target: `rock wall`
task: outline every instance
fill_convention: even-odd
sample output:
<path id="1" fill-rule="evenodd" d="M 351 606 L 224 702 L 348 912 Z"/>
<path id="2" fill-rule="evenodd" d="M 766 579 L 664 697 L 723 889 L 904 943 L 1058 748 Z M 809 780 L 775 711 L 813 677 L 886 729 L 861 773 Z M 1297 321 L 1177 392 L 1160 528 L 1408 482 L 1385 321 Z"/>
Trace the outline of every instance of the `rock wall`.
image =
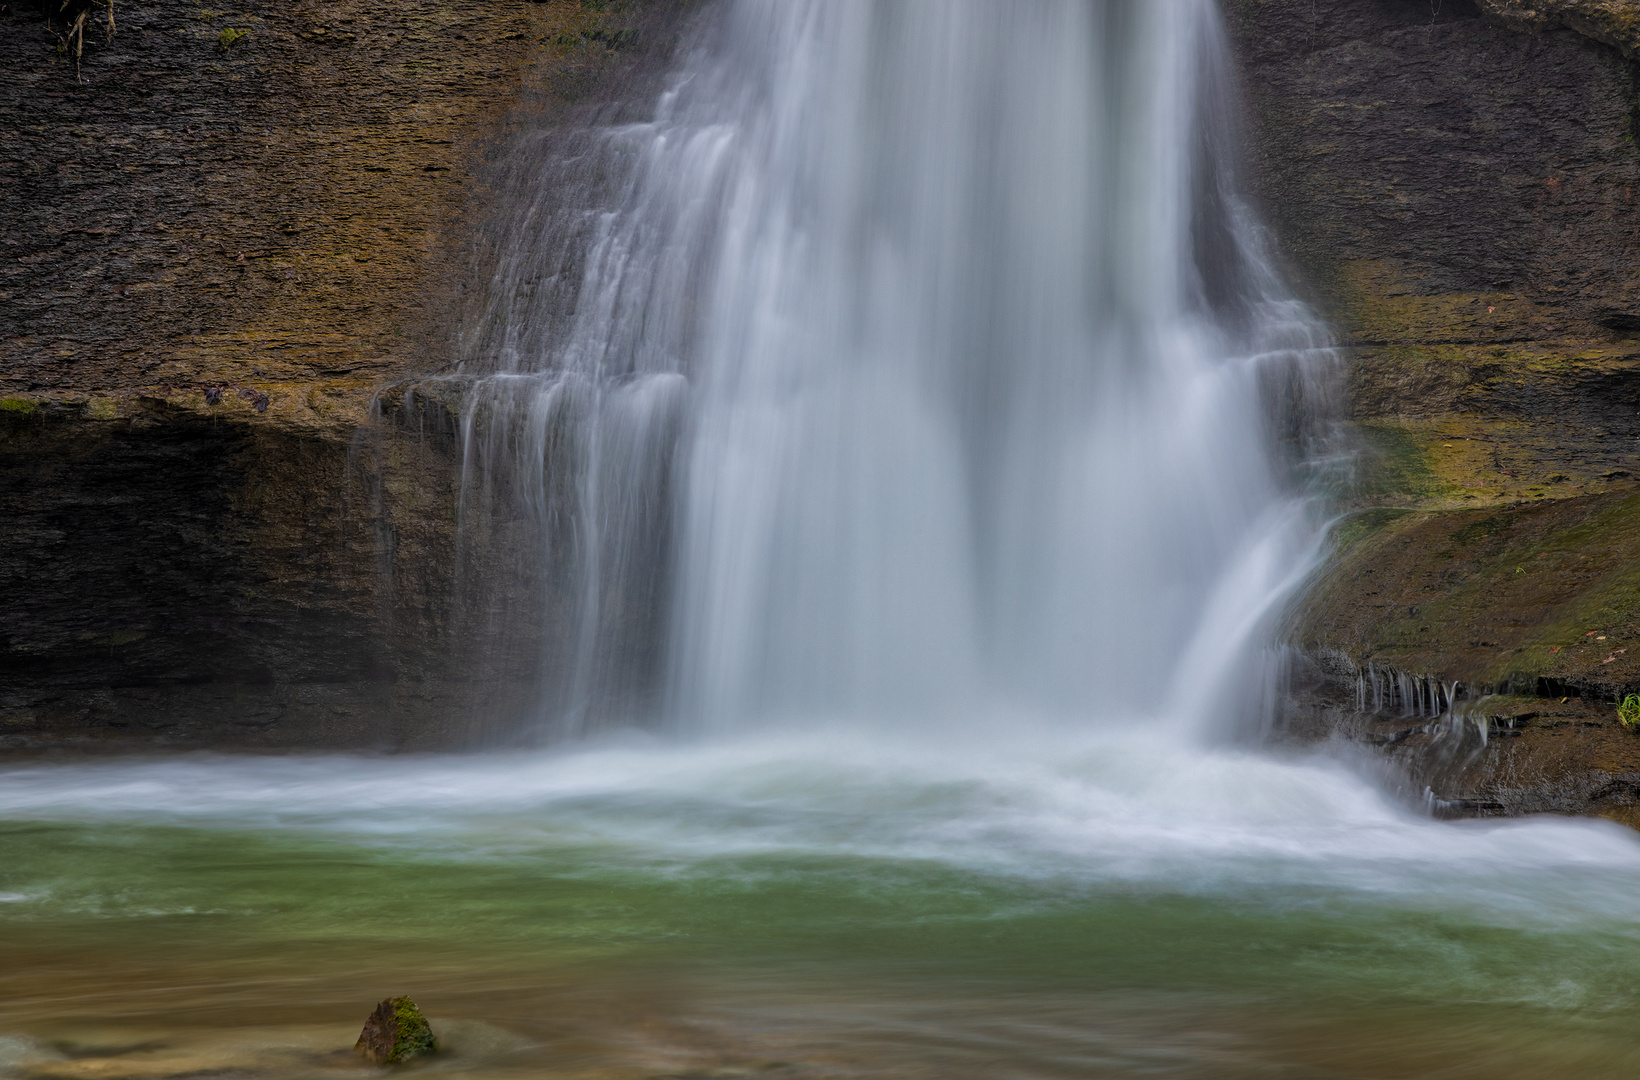
<path id="1" fill-rule="evenodd" d="M 1349 364 L 1349 422 L 1360 471 L 1338 534 L 1339 553 L 1295 618 L 1292 635 L 1306 659 L 1309 702 L 1293 721 L 1317 734 L 1345 733 L 1391 750 L 1448 805 L 1474 814 L 1583 809 L 1630 816 L 1640 801 L 1640 739 L 1621 730 L 1611 702 L 1640 688 L 1640 524 L 1640 302 L 1640 71 L 1633 62 L 1637 5 L 1625 2 L 1363 0 L 1318 6 L 1303 0 L 1231 0 L 1228 11 L 1254 117 L 1253 172 L 1269 217 L 1317 304 L 1332 317 Z M 1442 689 L 1438 710 L 1399 693 L 1361 710 L 1369 678 Z M 1468 709 L 1479 727 L 1450 722 Z"/>
<path id="2" fill-rule="evenodd" d="M 503 717 L 533 695 L 540 641 L 492 631 L 544 594 L 527 562 L 457 544 L 454 428 L 435 400 L 389 393 L 447 365 L 483 280 L 490 209 L 505 197 L 510 140 L 595 109 L 668 49 L 675 2 L 430 0 L 382 9 L 344 0 L 208 9 L 174 0 L 92 4 L 80 49 L 34 7 L 0 7 L 0 375 L 0 647 L 0 749 L 92 744 L 432 746 L 473 737 L 475 716 Z M 1625 0 L 1346 0 L 1225 0 L 1253 116 L 1249 174 L 1300 280 L 1340 330 L 1360 472 L 1336 560 L 1293 623 L 1310 695 L 1292 723 L 1384 746 L 1451 805 L 1472 813 L 1591 808 L 1621 815 L 1640 800 L 1640 765 L 1608 702 L 1640 687 L 1640 498 L 1633 479 L 1640 438 L 1640 168 L 1635 6 Z M 1406 694 L 1362 711 L 1368 676 L 1419 686 L 1444 718 L 1413 714 Z M 1465 728 L 1431 687 L 1462 703 L 1501 689 Z M 462 589 L 464 575 L 503 582 L 480 595 Z"/>
<path id="3" fill-rule="evenodd" d="M 1532 31 L 1538 31 L 1566 27 L 1618 49 L 1631 60 L 1640 55 L 1640 8 L 1631 0 L 1484 0 L 1483 6 L 1487 13 L 1508 25 Z"/>
<path id="4" fill-rule="evenodd" d="M 501 716 L 527 698 L 535 671 L 528 637 L 485 638 L 493 623 L 459 587 L 464 556 L 455 542 L 456 452 L 449 416 L 377 397 L 379 388 L 444 367 L 486 269 L 481 237 L 514 137 L 571 122 L 671 45 L 666 22 L 684 5 L 603 0 L 422 0 L 385 6 L 342 0 L 254 3 L 217 10 L 175 0 L 117 0 L 88 6 L 82 44 L 33 6 L 0 6 L 0 302 L 0 726 L 0 749 L 74 745 L 428 746 L 472 738 L 475 716 Z M 501 604 L 532 589 L 525 572 L 482 601 Z"/>

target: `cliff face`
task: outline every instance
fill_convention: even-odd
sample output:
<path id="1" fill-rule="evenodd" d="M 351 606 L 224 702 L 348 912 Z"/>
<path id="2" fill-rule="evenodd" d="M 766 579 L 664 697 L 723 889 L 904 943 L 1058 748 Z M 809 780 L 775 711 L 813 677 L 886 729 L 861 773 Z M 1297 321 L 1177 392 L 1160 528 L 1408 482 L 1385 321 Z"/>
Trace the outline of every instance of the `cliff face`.
<path id="1" fill-rule="evenodd" d="M 527 4 L 408 5 L 390 10 L 347 2 L 211 11 L 189 3 L 119 3 L 115 33 L 93 24 L 80 63 L 53 55 L 51 31 L 26 7 L 7 10 L 0 61 L 7 214 L 1 227 L 0 295 L 7 301 L 0 374 L 5 390 L 69 394 L 139 389 L 171 396 L 220 381 L 269 391 L 275 413 L 324 412 L 325 400 L 389 374 L 425 351 L 440 322 L 425 317 L 430 286 L 448 273 L 446 233 L 468 210 L 475 144 L 510 104 L 538 12 Z"/>
<path id="2" fill-rule="evenodd" d="M 549 570 L 456 544 L 456 432 L 444 410 L 394 389 L 447 364 L 484 266 L 485 229 L 515 133 L 597 105 L 667 47 L 670 5 L 579 0 L 417 3 L 381 10 L 342 0 L 212 11 L 172 0 L 115 0 L 113 33 L 95 4 L 80 58 L 34 8 L 0 8 L 0 286 L 0 570 L 9 600 L 0 611 L 0 748 L 133 740 L 190 745 L 423 746 L 471 737 L 473 716 L 504 716 L 533 693 L 543 635 L 499 632 L 551 591 Z M 1250 175 L 1297 274 L 1342 336 L 1361 474 L 1336 559 L 1294 622 L 1309 694 L 1291 722 L 1383 744 L 1439 795 L 1467 812 L 1594 808 L 1621 815 L 1640 800 L 1640 757 L 1607 703 L 1640 687 L 1640 497 L 1632 478 L 1640 448 L 1640 121 L 1634 4 L 1620 1 L 1226 0 L 1253 114 Z M 1474 698 L 1501 689 L 1457 734 L 1402 712 Z M 501 584 L 481 594 L 461 586 L 479 575 Z"/>
<path id="3" fill-rule="evenodd" d="M 211 10 L 177 0 L 118 0 L 92 6 L 79 59 L 63 25 L 26 6 L 0 7 L 0 318 L 0 649 L 0 748 L 136 740 L 195 745 L 411 746 L 447 743 L 473 734 L 466 718 L 522 700 L 534 673 L 528 640 L 486 641 L 487 618 L 461 599 L 455 538 L 455 454 L 449 417 L 374 403 L 377 386 L 447 365 L 468 289 L 486 270 L 474 246 L 514 130 L 595 105 L 602 86 L 670 40 L 639 6 L 575 0 L 369 4 L 332 0 Z"/>
<path id="4" fill-rule="evenodd" d="M 1283 243 L 1339 332 L 1349 369 L 1349 417 L 1361 467 L 1353 513 L 1339 529 L 1339 554 L 1295 620 L 1293 636 L 1307 658 L 1313 698 L 1298 722 L 1386 746 L 1459 811 L 1489 813 L 1555 809 L 1631 814 L 1640 796 L 1640 741 L 1620 729 L 1610 702 L 1640 687 L 1640 563 L 1640 501 L 1633 478 L 1640 470 L 1640 116 L 1633 3 L 1430 3 L 1395 0 L 1326 5 L 1270 0 L 1238 0 L 1228 7 L 1255 118 L 1255 171 L 1263 201 Z M 1478 719 L 1469 727 L 1429 719 L 1452 696 Z M 1358 711 L 1378 677 L 1380 708 Z"/>

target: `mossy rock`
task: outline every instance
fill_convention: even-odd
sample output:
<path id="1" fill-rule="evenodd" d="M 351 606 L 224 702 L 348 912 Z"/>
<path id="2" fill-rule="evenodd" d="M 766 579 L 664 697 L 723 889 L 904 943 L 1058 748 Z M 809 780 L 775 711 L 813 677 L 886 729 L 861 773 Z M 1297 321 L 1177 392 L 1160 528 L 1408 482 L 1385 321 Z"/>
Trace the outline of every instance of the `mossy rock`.
<path id="1" fill-rule="evenodd" d="M 424 1015 L 410 998 L 402 996 L 382 1001 L 367 1020 L 355 1048 L 377 1065 L 387 1065 L 434 1053 L 437 1049 L 437 1041 Z"/>
<path id="2" fill-rule="evenodd" d="M 1479 693 L 1518 687 L 1557 697 L 1573 691 L 1589 699 L 1607 701 L 1640 691 L 1640 488 L 1630 483 L 1626 489 L 1568 499 L 1452 511 L 1405 511 L 1389 508 L 1361 511 L 1339 524 L 1337 554 L 1295 613 L 1294 637 L 1314 654 L 1342 654 L 1361 667 L 1369 663 L 1461 683 Z"/>

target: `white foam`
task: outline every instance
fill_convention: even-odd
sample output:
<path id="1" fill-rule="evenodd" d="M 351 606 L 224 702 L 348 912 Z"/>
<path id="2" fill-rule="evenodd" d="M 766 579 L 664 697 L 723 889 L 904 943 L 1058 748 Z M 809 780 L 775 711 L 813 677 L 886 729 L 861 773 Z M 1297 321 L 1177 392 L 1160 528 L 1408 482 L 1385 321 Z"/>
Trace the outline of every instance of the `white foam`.
<path id="1" fill-rule="evenodd" d="M 1137 721 L 1130 735 L 1074 734 L 1020 725 L 1009 738 L 971 734 L 929 745 L 858 726 L 698 742 L 629 739 L 557 753 L 481 756 L 231 758 L 223 757 L 27 766 L 0 772 L 0 816 L 9 819 L 173 823 L 202 827 L 324 831 L 441 857 L 512 859 L 566 845 L 602 850 L 608 860 L 673 871 L 745 856 L 847 857 L 925 862 L 983 874 L 1088 886 L 1212 894 L 1339 892 L 1380 903 L 1465 908 L 1503 921 L 1640 918 L 1640 837 L 1610 823 L 1547 818 L 1513 822 L 1438 823 L 1397 804 L 1342 764 L 1322 757 L 1295 759 L 1176 743 Z"/>

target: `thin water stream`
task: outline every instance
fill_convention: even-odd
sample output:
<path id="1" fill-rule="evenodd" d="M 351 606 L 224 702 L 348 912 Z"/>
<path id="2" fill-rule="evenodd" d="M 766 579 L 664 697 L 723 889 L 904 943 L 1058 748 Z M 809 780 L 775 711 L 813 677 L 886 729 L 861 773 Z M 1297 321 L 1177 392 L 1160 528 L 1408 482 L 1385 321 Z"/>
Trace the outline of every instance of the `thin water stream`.
<path id="1" fill-rule="evenodd" d="M 508 224 L 488 307 L 448 383 L 463 431 L 465 543 L 510 543 L 547 568 L 537 608 L 541 680 L 510 751 L 423 757 L 188 757 L 20 764 L 0 770 L 0 1075 L 56 1080 L 340 1076 L 366 1071 L 347 1049 L 376 999 L 408 992 L 430 1013 L 446 1051 L 414 1069 L 447 1075 L 649 1077 L 1629 1077 L 1640 1068 L 1640 839 L 1612 823 L 1438 823 L 1388 798 L 1342 759 L 1271 751 L 1260 738 L 1278 676 L 1274 624 L 1324 550 L 1316 481 L 1330 452 L 1327 334 L 1287 291 L 1236 185 L 1236 94 L 1214 7 L 1203 0 L 728 0 L 704 7 L 647 117 L 548 140 Z"/>

